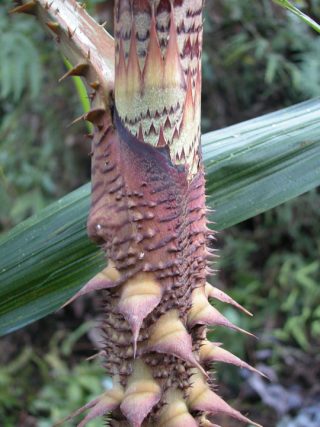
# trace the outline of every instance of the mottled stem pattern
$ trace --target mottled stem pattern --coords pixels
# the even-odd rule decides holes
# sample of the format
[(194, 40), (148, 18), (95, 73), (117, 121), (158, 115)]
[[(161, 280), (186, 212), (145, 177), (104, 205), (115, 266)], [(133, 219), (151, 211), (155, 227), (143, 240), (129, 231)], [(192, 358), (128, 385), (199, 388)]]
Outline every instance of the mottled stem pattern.
[(202, 0), (166, 1), (131, 1), (117, 1), (115, 10), (116, 72), (115, 95), (117, 111), (124, 126), (141, 141), (158, 148), (167, 147), (173, 165), (181, 165), (188, 169), (189, 179), (199, 171), (199, 161), (201, 86), (201, 56), (203, 27), (202, 22)]
[[(230, 322), (210, 304), (209, 299), (214, 298), (245, 310), (224, 293), (208, 284), (209, 262), (214, 253), (210, 248), (214, 237), (207, 225), (205, 201), (205, 184), (200, 145), (201, 58), (203, 24), (202, 20), (203, 0), (115, 0), (115, 74), (114, 105), (110, 105), (103, 74), (99, 66), (104, 38), (101, 28), (90, 31), (90, 20), (74, 1), (56, 0), (61, 9), (33, 0), (19, 5), (14, 11), (37, 13), (68, 51), (74, 42), (74, 57), (81, 60), (68, 75), (83, 75), (94, 92), (92, 97), (94, 109), (84, 117), (95, 124), (92, 146), (92, 201), (88, 224), (88, 234), (105, 252), (109, 261), (108, 266), (84, 286), (70, 301), (93, 290), (103, 290), (103, 326), (104, 345), (101, 353), (107, 373), (112, 377), (113, 387), (72, 415), (88, 411), (78, 427), (84, 427), (91, 419), (108, 414), (111, 427), (214, 427), (212, 419), (216, 414), (226, 414), (244, 423), (251, 421), (233, 409), (216, 394), (209, 370), (213, 361), (225, 362), (255, 370), (217, 344), (206, 340), (207, 327), (223, 326), (244, 332)], [(87, 34), (76, 27), (73, 33), (62, 18), (73, 10), (77, 12), (83, 29), (88, 25)], [(91, 41), (99, 31), (99, 44), (93, 49)], [(87, 35), (92, 50), (85, 51)], [(106, 38), (105, 46), (113, 50), (110, 40)]]

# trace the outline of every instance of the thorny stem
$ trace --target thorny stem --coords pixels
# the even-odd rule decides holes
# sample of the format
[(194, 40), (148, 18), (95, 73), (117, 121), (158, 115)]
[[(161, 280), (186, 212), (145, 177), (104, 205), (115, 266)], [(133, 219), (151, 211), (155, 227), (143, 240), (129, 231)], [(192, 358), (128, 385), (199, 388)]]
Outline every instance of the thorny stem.
[[(251, 421), (224, 402), (213, 390), (213, 381), (210, 377), (211, 362), (221, 361), (256, 370), (206, 338), (207, 327), (224, 326), (245, 333), (216, 310), (208, 301), (213, 298), (245, 310), (229, 297), (206, 282), (210, 270), (208, 262), (214, 255), (210, 245), (214, 235), (207, 225), (204, 188), (204, 177), (200, 145), (200, 125), (202, 18), (203, 0), (115, 0), (115, 45), (105, 30), (91, 19), (82, 7), (73, 0), (54, 0), (50, 3), (40, 0), (32, 0), (21, 4), (15, 11), (34, 13), (55, 36), (62, 50), (75, 67), (66, 75), (82, 75), (94, 92), (91, 97), (93, 109), (83, 117), (95, 124), (92, 146), (92, 198), (87, 233), (106, 253), (110, 265), (88, 282), (70, 301), (93, 290), (104, 290), (103, 308), (105, 312), (102, 328), (105, 340), (102, 353), (106, 370), (113, 380), (113, 388), (87, 404), (71, 416), (89, 411), (77, 427), (83, 427), (92, 419), (111, 412), (111, 427), (212, 427), (211, 417), (217, 414), (226, 414), (243, 422)], [(115, 106), (109, 101), (114, 77), (115, 66)]]
[[(87, 84), (88, 94), (93, 100), (93, 107), (108, 109), (110, 101), (109, 97), (114, 85), (114, 41), (112, 37), (105, 29), (103, 25), (99, 25), (87, 12), (84, 6), (74, 0), (31, 0), (24, 2), (17, 0), (18, 6), (12, 9), (11, 13), (18, 12), (25, 12), (31, 14), (35, 14), (47, 32), (53, 35), (62, 53), (68, 60), (72, 64), (74, 68), (64, 76), (75, 75), (83, 76)], [(92, 98), (92, 89), (95, 96)]]

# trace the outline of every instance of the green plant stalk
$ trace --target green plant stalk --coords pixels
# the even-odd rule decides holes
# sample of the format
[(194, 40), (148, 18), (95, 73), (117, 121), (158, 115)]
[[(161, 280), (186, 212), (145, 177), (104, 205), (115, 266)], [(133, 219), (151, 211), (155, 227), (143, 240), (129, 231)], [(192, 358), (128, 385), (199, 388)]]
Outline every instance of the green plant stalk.
[(275, 3), (288, 10), (297, 16), (303, 21), (306, 23), (317, 32), (320, 33), (320, 25), (314, 20), (307, 15), (305, 14), (291, 3), (290, 1), (286, 0), (273, 0)]
[[(81, 103), (84, 114), (88, 113), (90, 109), (90, 103), (85, 85), (82, 80), (81, 77), (77, 76), (73, 76), (72, 79), (79, 99)], [(64, 62), (68, 71), (72, 70), (73, 67), (71, 63), (65, 58), (64, 57)], [(93, 132), (93, 124), (87, 121), (85, 122), (89, 133)]]

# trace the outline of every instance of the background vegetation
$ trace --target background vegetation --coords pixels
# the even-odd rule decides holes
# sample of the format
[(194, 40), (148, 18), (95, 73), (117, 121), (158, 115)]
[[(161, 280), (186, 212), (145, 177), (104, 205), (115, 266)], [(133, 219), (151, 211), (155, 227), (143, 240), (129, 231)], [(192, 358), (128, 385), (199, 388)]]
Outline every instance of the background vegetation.
[[(263, 370), (271, 377), (269, 382), (235, 369), (217, 366), (217, 377), (221, 393), (250, 413), (251, 417), (270, 427), (320, 426), (319, 388), (320, 366), (319, 348), (320, 344), (320, 195), (319, 189), (220, 233), (218, 240), (220, 254), (215, 281), (256, 315), (249, 320), (230, 308), (220, 307), (231, 320), (255, 333), (260, 341), (251, 341), (237, 334), (216, 331), (214, 339), (224, 341), (225, 346)], [(83, 111), (72, 81), (57, 84), (57, 80), (64, 72), (64, 64), (52, 42), (32, 18), (8, 16), (9, 0), (5, 0), (0, 9), (0, 228), (3, 232), (88, 180), (90, 176), (89, 143), (84, 136), (87, 130), (81, 123), (69, 128), (68, 124)], [(203, 131), (218, 128), (285, 107), (320, 94), (320, 45), (315, 33), (295, 17), (267, 0), (217, 0), (213, 2), (207, 1), (205, 27), (203, 103)], [(108, 381), (97, 361), (85, 361), (99, 341), (98, 331), (92, 328), (99, 305), (99, 296), (94, 296), (0, 340), (0, 426), (49, 426), (98, 393)], [(86, 6), (103, 22), (111, 19), (111, 1), (89, 1)], [(320, 20), (320, 0), (296, 2), (299, 7), (314, 18)], [(232, 422), (224, 420), (223, 425), (232, 427)]]

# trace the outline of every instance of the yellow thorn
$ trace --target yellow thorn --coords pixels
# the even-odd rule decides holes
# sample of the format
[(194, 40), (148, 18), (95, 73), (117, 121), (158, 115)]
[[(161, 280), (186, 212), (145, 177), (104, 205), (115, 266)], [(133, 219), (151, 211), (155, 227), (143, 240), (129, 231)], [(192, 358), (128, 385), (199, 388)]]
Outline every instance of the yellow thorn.
[(97, 79), (96, 81), (94, 81), (90, 83), (89, 84), (92, 89), (97, 90), (98, 90), (99, 86), (100, 88), (100, 83)]
[(123, 286), (119, 303), (119, 310), (130, 325), (133, 335), (133, 342), (134, 358), (135, 358), (137, 347), (137, 343), (140, 329), (143, 321), (161, 301), (162, 293), (161, 285), (149, 274), (143, 273), (138, 273), (136, 276), (126, 282)]
[(183, 425), (187, 427), (194, 426), (198, 425), (189, 412), (188, 408), (183, 396), (183, 392), (176, 390), (169, 390), (166, 394), (164, 399), (166, 403), (163, 407), (160, 413), (159, 426), (157, 427), (173, 427), (177, 425), (179, 426)]
[(201, 411), (210, 413), (215, 414), (225, 414), (234, 418), (238, 420), (252, 425), (257, 427), (261, 427), (260, 425), (250, 420), (239, 412), (231, 407), (221, 398), (217, 394), (211, 390), (209, 386), (203, 377), (198, 372), (192, 375), (190, 380), (192, 384), (189, 393), (187, 400), (187, 404), (191, 410)]
[(120, 406), (121, 411), (130, 422), (132, 426), (141, 426), (143, 421), (153, 408), (159, 401), (161, 397), (161, 387), (153, 377), (149, 368), (141, 361), (135, 361), (132, 374), (128, 381), (128, 382), (122, 402)]
[(99, 274), (101, 274), (106, 278), (112, 281), (116, 281), (120, 279), (121, 275), (117, 269), (116, 268), (114, 264), (110, 259), (108, 262), (108, 266)]
[(60, 25), (56, 22), (52, 21), (48, 21), (47, 23), (46, 21), (46, 24), (50, 30), (56, 34), (57, 35), (59, 35)]

